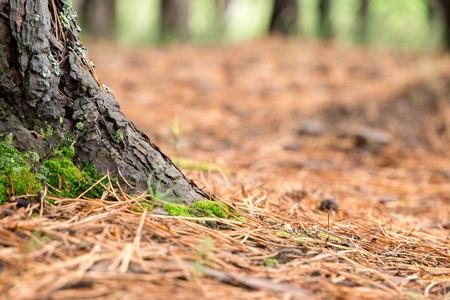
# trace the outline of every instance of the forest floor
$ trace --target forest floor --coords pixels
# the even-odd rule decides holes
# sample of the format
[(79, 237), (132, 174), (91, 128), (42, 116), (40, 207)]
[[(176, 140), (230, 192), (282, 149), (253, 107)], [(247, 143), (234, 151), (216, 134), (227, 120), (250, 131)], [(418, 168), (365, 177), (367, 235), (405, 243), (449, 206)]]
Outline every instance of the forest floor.
[[(72, 298), (145, 299), (450, 299), (450, 57), (445, 55), (417, 54), (395, 51), (367, 49), (330, 43), (314, 43), (273, 38), (234, 45), (129, 48), (105, 42), (86, 43), (98, 75), (112, 91), (126, 115), (141, 129), (203, 189), (231, 207), (240, 218), (224, 219), (172, 217), (157, 211), (138, 214), (129, 208), (132, 199), (122, 198), (122, 202), (94, 199), (66, 201), (45, 211), (42, 216), (26, 218), (31, 212), (21, 209), (0, 220), (1, 243), (11, 245), (0, 250), (0, 297), (6, 299), (67, 299)], [(320, 209), (324, 199), (330, 199), (341, 209), (329, 213)]]

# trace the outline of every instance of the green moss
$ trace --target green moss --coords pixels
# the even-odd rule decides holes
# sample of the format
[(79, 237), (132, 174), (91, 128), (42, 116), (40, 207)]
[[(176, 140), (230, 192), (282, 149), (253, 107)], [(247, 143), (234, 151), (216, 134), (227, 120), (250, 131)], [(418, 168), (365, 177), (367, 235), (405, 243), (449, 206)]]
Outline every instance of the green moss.
[(298, 235), (291, 232), (290, 230), (284, 229), (284, 230), (277, 232), (276, 231), (277, 236), (282, 237), (289, 237), (294, 238), (298, 239), (296, 238), (300, 238), (302, 237)]
[(36, 152), (32, 151), (28, 152), (28, 153), (31, 159), (32, 163), (34, 163), (34, 164), (39, 162), (40, 161), (40, 157), (39, 156)]
[(75, 127), (79, 130), (82, 131), (84, 128), (84, 124), (82, 122), (78, 122)]
[(273, 220), (269, 218), (268, 218), (264, 220), (266, 221), (265, 222), (269, 224), (270, 225), (274, 225), (279, 224)]
[(276, 259), (266, 258), (264, 259), (263, 260), (264, 264), (268, 267), (274, 267), (278, 265), (279, 263), (280, 262)]
[(317, 232), (318, 236), (328, 239), (335, 240), (335, 241), (339, 241), (339, 242), (343, 240), (339, 238), (325, 233), (319, 231)]
[(15, 149), (12, 143), (12, 134), (5, 136), (0, 143), (0, 149), (1, 153), (0, 160), (0, 172), (6, 171), (11, 168), (26, 166), (26, 159), (24, 155)]
[(228, 219), (230, 216), (219, 207), (222, 207), (231, 213), (231, 209), (224, 204), (213, 201), (206, 200), (204, 201), (199, 201), (193, 204), (189, 205), (181, 205), (177, 204), (169, 203), (164, 204), (163, 209), (167, 211), (171, 215), (177, 216), (192, 217), (209, 217), (216, 216), (216, 217)]
[(49, 125), (47, 125), (46, 134), (46, 136), (52, 136), (53, 134), (53, 128)]
[(12, 135), (10, 134), (0, 141), (0, 204), (7, 202), (11, 196), (15, 195), (34, 194), (42, 187), (39, 180), (31, 173), (31, 164), (34, 162), (39, 161), (39, 157), (36, 152), (31, 152), (24, 154), (15, 149), (12, 143)]
[(163, 207), (163, 209), (167, 211), (170, 215), (188, 217), (195, 217), (194, 212), (195, 214), (196, 210), (194, 210), (190, 207), (185, 205), (179, 205), (170, 203), (166, 203)]
[(277, 236), (282, 237), (290, 237), (291, 235), (290, 233), (283, 231), (279, 231), (281, 232), (276, 232)]
[(133, 210), (137, 212), (143, 212), (143, 209), (142, 211), (141, 207), (146, 208), (147, 208), (147, 211), (152, 211), (154, 209), (155, 205), (152, 204), (147, 202), (145, 200), (140, 202), (138, 203), (140, 204), (135, 204), (136, 207), (139, 207)]
[(120, 130), (117, 130), (115, 134), (115, 138), (117, 143), (121, 143), (122, 142), (124, 138), (122, 130), (118, 129)]
[(10, 169), (0, 174), (0, 204), (7, 202), (11, 196), (16, 195), (36, 194), (42, 187), (40, 183), (30, 171), (27, 167), (22, 167), (14, 170)]
[[(93, 164), (76, 166), (72, 160), (75, 155), (73, 147), (69, 145), (65, 145), (55, 152), (39, 166), (40, 158), (36, 152), (30, 151), (26, 153), (22, 153), (13, 147), (12, 141), (13, 141), (11, 134), (0, 139), (0, 204), (7, 202), (11, 196), (17, 196), (27, 194), (37, 194), (38, 191), (43, 188), (43, 181), (55, 189), (50, 189), (50, 193), (60, 197), (75, 198), (96, 183), (102, 176), (95, 171)], [(101, 185), (95, 185), (86, 195), (86, 197), (95, 198), (100, 198), (104, 190)], [(35, 175), (30, 171), (39, 168), (39, 173)], [(116, 185), (118, 179), (111, 179), (113, 185)], [(108, 179), (104, 179), (103, 184), (109, 185)], [(148, 205), (149, 210), (153, 208)]]
[[(63, 147), (59, 150), (54, 152), (54, 154), (48, 160), (44, 161), (39, 171), (39, 177), (58, 190), (52, 191), (55, 195), (62, 197), (75, 198), (90, 187), (101, 178), (101, 175), (96, 172), (92, 164), (79, 167), (74, 165), (72, 159), (75, 154), (72, 147)], [(103, 191), (101, 186), (97, 185), (86, 194), (86, 197), (97, 198), (101, 197)], [(107, 179), (105, 179), (104, 183), (109, 185)], [(115, 183), (118, 180), (114, 180)]]
[(202, 210), (209, 214), (208, 215), (212, 216), (212, 215), (216, 216), (220, 218), (225, 218), (225, 219), (229, 218), (229, 214), (226, 213), (222, 210), (224, 209), (230, 212), (231, 212), (230, 208), (225, 205), (226, 204), (216, 202), (214, 201), (204, 200), (206, 201), (201, 201), (195, 202), (192, 206), (200, 210)]

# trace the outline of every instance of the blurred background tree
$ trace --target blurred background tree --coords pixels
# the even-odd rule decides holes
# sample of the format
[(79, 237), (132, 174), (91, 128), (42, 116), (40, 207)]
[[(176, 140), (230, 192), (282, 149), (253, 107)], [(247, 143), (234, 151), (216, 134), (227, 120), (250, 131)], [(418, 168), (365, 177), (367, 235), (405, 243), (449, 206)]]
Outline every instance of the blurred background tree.
[(80, 23), (82, 28), (94, 36), (99, 37), (112, 38), (115, 26), (115, 21), (116, 11), (115, 0), (78, 0), (78, 10)]
[(301, 30), (298, 30), (300, 26), (297, 25), (298, 13), (299, 8), (297, 0), (274, 0), (274, 5), (270, 21), (270, 26), (269, 28), (270, 32), (275, 33), (277, 32), (283, 35), (295, 34), (297, 31), (301, 32)]
[(188, 40), (190, 35), (189, 26), (189, 16), (190, 0), (162, 0), (161, 3), (161, 30), (160, 28), (161, 38), (162, 42), (176, 41), (181, 40)]
[(361, 3), (359, 8), (358, 17), (358, 22), (356, 25), (356, 29), (357, 35), (356, 37), (359, 43), (363, 44), (367, 44), (368, 42), (368, 30), (369, 14), (368, 16), (369, 10), (369, 0), (361, 0)]
[(448, 50), (450, 47), (450, 0), (439, 0), (440, 7), (437, 5), (438, 7), (435, 6), (435, 10), (432, 17), (437, 17), (437, 14), (440, 8), (442, 9), (444, 21), (444, 39), (446, 47)]
[(331, 4), (330, 0), (320, 0), (318, 6), (318, 14), (319, 18), (318, 27), (318, 36), (324, 38), (331, 38), (332, 36), (332, 23), (330, 19)]
[(318, 38), (325, 39), (333, 38), (339, 41), (366, 44), (370, 46), (392, 46), (419, 49), (432, 49), (443, 47), (450, 48), (450, 0), (398, 0), (394, 1), (378, 0), (223, 0), (74, 0), (74, 4), (79, 13), (85, 35), (96, 37), (111, 37), (123, 43), (136, 44), (185, 42), (208, 43), (221, 41), (228, 42), (239, 41), (254, 38), (270, 32), (293, 36), (298, 35), (310, 39)]

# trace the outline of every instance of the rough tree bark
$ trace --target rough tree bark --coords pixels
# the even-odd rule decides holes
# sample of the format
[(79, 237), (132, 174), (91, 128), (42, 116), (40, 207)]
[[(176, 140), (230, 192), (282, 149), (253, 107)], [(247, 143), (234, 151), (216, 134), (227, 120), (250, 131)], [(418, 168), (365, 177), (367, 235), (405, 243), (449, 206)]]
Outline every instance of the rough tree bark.
[(277, 32), (287, 36), (288, 35), (297, 33), (298, 6), (297, 0), (274, 0), (274, 6), (273, 11), (271, 16), (270, 27), (269, 29), (271, 33)]
[(69, 0), (0, 0), (0, 133), (6, 134), (13, 133), (14, 145), (22, 151), (32, 150), (38, 153), (41, 159), (49, 156), (54, 150), (70, 141), (74, 142), (77, 162), (92, 163), (97, 171), (104, 174), (108, 171), (120, 180), (122, 176), (135, 187), (134, 191), (147, 190), (147, 179), (153, 187), (159, 186), (159, 192), (167, 192), (167, 197), (181, 199), (188, 203), (198, 200), (206, 199), (207, 195), (192, 182), (188, 180), (176, 166), (150, 140), (147, 136), (122, 114), (118, 103), (108, 89), (98, 80), (92, 63), (87, 55), (87, 51), (79, 41), (76, 22), (76, 15), (73, 11)]
[(178, 39), (187, 40), (190, 35), (188, 23), (189, 16), (189, 12), (190, 0), (161, 0), (161, 36), (163, 41), (169, 41), (173, 39)]

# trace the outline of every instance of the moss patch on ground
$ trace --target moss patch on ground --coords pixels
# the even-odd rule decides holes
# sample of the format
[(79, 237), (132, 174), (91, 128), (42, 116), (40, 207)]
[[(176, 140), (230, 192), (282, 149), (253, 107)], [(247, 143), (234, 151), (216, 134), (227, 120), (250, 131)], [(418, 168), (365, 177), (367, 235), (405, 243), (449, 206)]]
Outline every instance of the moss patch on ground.
[(10, 200), (10, 197), (14, 195), (35, 194), (42, 186), (40, 180), (35, 177), (31, 172), (31, 166), (36, 159), (37, 154), (33, 152), (24, 154), (15, 149), (12, 143), (12, 135), (8, 135), (0, 141), (0, 205)]
[(177, 216), (192, 217), (211, 217), (215, 216), (219, 218), (223, 218), (227, 219), (231, 216), (222, 209), (224, 209), (232, 215), (232, 210), (226, 205), (222, 203), (215, 202), (215, 201), (206, 200), (196, 202), (190, 205), (184, 205), (168, 203), (164, 204), (163, 209), (167, 211), (171, 215)]
[[(92, 165), (83, 166), (77, 167), (72, 161), (72, 159), (75, 155), (73, 148), (65, 146), (58, 150), (47, 160), (43, 162), (39, 170), (39, 177), (41, 178), (53, 188), (52, 193), (60, 197), (75, 198), (97, 182), (102, 177), (95, 170)], [(103, 189), (99, 184), (86, 193), (86, 197), (95, 198), (101, 197)], [(108, 180), (105, 178), (103, 183), (109, 185)]]
[[(70, 145), (66, 145), (57, 150), (47, 159), (42, 162), (36, 152), (32, 152), (22, 153), (13, 146), (12, 141), (12, 134), (0, 138), (0, 204), (7, 202), (11, 196), (16, 196), (28, 194), (36, 194), (46, 184), (50, 185), (50, 193), (60, 197), (75, 198), (90, 187), (102, 177), (94, 170), (93, 165), (83, 166), (77, 167), (72, 160), (75, 155), (74, 149)], [(100, 198), (104, 189), (98, 184), (85, 195), (91, 198)], [(30, 170), (35, 169), (40, 165), (38, 174), (33, 174)], [(109, 184), (106, 178), (104, 183)]]
[(152, 211), (155, 207), (155, 205), (147, 202), (145, 200), (143, 201), (139, 201), (139, 204), (135, 204), (136, 208), (134, 208), (134, 211), (139, 212), (143, 212), (143, 209), (141, 208), (147, 209), (147, 211)]

